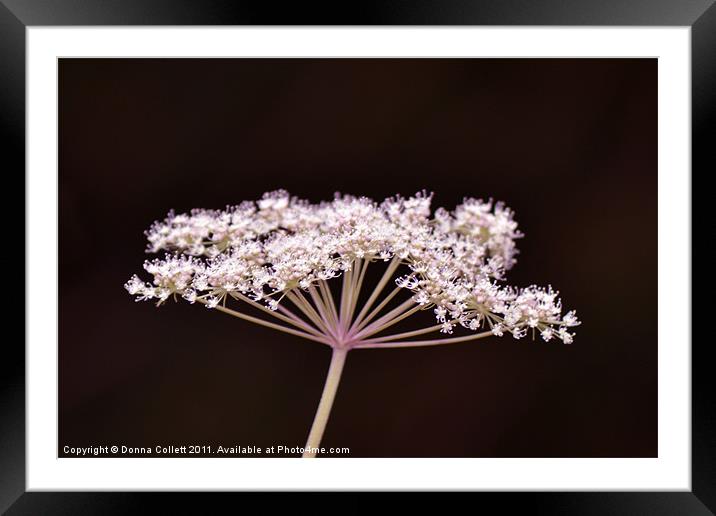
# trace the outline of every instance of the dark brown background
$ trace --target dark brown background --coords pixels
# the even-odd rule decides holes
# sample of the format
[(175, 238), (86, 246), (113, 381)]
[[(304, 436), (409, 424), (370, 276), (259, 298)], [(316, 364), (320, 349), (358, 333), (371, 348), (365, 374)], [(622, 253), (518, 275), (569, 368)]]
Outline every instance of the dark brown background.
[(64, 445), (303, 445), (321, 392), (330, 353), (325, 347), (183, 303), (155, 309), (150, 303), (134, 303), (121, 286), (145, 259), (143, 231), (171, 208), (222, 207), (280, 187), (315, 201), (331, 197), (335, 190), (378, 198), (425, 188), (435, 192), (435, 205), (451, 208), (465, 196), (494, 197), (513, 207), (526, 237), (519, 242), (521, 254), (509, 282), (520, 285), (552, 283), (584, 322), (573, 345), (497, 338), (445, 347), (397, 350), (363, 350), (350, 353), (323, 445), (350, 447), (353, 457), (491, 456), (496, 457), (649, 457), (657, 454), (657, 100), (657, 60), (62, 60), (60, 64), (60, 270), (59, 455)]

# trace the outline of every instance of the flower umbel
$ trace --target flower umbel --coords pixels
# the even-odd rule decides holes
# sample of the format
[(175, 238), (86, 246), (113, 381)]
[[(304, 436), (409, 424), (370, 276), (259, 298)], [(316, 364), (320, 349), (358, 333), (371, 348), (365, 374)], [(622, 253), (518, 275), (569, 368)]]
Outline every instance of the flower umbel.
[[(568, 329), (579, 324), (574, 310), (563, 315), (558, 293), (550, 287), (515, 288), (504, 284), (505, 274), (516, 264), (516, 240), (522, 237), (512, 211), (499, 202), (466, 199), (451, 212), (441, 208), (431, 213), (432, 194), (421, 192), (410, 198), (396, 196), (377, 203), (367, 198), (337, 194), (331, 202), (312, 204), (280, 190), (265, 194), (258, 202), (246, 202), (220, 210), (194, 210), (183, 215), (170, 212), (165, 219), (154, 223), (146, 233), (149, 253), (165, 252), (164, 257), (145, 262), (144, 268), (153, 280), (146, 283), (134, 275), (124, 287), (139, 300), (154, 300), (158, 306), (171, 299), (198, 303), (243, 319), (332, 347), (333, 355), (329, 375), (304, 455), (314, 457), (328, 417), (347, 352), (353, 349), (411, 347), (457, 343), (510, 333), (516, 339), (529, 336), (571, 344), (575, 334)], [(390, 333), (388, 329), (423, 310), (435, 316), (435, 324), (399, 333)], [(381, 273), (370, 290), (363, 291), (370, 265)], [(258, 309), (265, 317), (250, 315), (240, 307)], [(414, 339), (432, 333), (442, 338)]]

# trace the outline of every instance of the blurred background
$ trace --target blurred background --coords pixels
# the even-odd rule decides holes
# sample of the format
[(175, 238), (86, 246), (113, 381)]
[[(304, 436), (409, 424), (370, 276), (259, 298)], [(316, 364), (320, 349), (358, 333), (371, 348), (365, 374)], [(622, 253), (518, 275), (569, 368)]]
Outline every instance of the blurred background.
[(281, 187), (312, 201), (330, 199), (335, 191), (382, 198), (426, 189), (435, 192), (434, 205), (451, 209), (466, 196), (499, 199), (514, 209), (523, 232), (518, 263), (507, 277), (511, 285), (552, 284), (583, 322), (572, 345), (528, 339), (493, 338), (443, 347), (351, 351), (322, 445), (349, 447), (351, 457), (655, 457), (657, 451), (657, 59), (61, 59), (59, 65), (59, 227), (60, 231), (59, 368), (59, 456), (64, 446), (122, 445), (303, 446), (317, 406), (331, 355), (328, 348), (181, 302), (160, 307), (134, 302), (122, 285), (146, 260), (144, 230), (171, 209), (221, 208)]

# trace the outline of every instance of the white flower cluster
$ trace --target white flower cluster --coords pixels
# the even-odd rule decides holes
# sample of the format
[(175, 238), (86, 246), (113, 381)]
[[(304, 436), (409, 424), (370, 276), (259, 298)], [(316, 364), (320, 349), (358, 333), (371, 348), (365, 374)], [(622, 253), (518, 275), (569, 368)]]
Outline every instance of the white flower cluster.
[(471, 330), (487, 328), (498, 336), (508, 333), (519, 339), (531, 331), (538, 332), (545, 341), (555, 338), (571, 344), (574, 335), (567, 329), (580, 324), (573, 311), (562, 316), (561, 303), (555, 291), (534, 286), (518, 289), (500, 284), (505, 274), (516, 262), (516, 239), (521, 237), (511, 210), (500, 203), (467, 199), (452, 212), (439, 208), (431, 218), (431, 195), (422, 192), (411, 198), (393, 197), (379, 204), (365, 197), (337, 196), (330, 202), (311, 204), (281, 190), (265, 194), (258, 202), (247, 202), (222, 210), (194, 210), (187, 214), (170, 213), (164, 220), (154, 223), (147, 232), (149, 252), (167, 251), (164, 258), (145, 262), (144, 268), (154, 279), (147, 284), (135, 276), (126, 284), (126, 289), (140, 300), (155, 299), (159, 304), (171, 297), (182, 297), (190, 302), (201, 300), (210, 308), (225, 302), (227, 297), (242, 297), (263, 303), (274, 311), (286, 293), (310, 289), (321, 282), (334, 278), (355, 267), (356, 262), (394, 261), (408, 269), (395, 280), (397, 286), (411, 291), (413, 301), (423, 309), (433, 308), (441, 332), (450, 333), (458, 325)]

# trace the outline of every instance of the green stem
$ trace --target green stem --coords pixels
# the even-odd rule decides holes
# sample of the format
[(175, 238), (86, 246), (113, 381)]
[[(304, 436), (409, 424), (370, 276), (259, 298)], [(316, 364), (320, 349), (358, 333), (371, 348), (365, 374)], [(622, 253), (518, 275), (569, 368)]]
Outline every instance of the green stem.
[(307, 441), (303, 458), (314, 458), (323, 436), (340, 380), (348, 349), (344, 349), (334, 348), (327, 376), (322, 394)]

